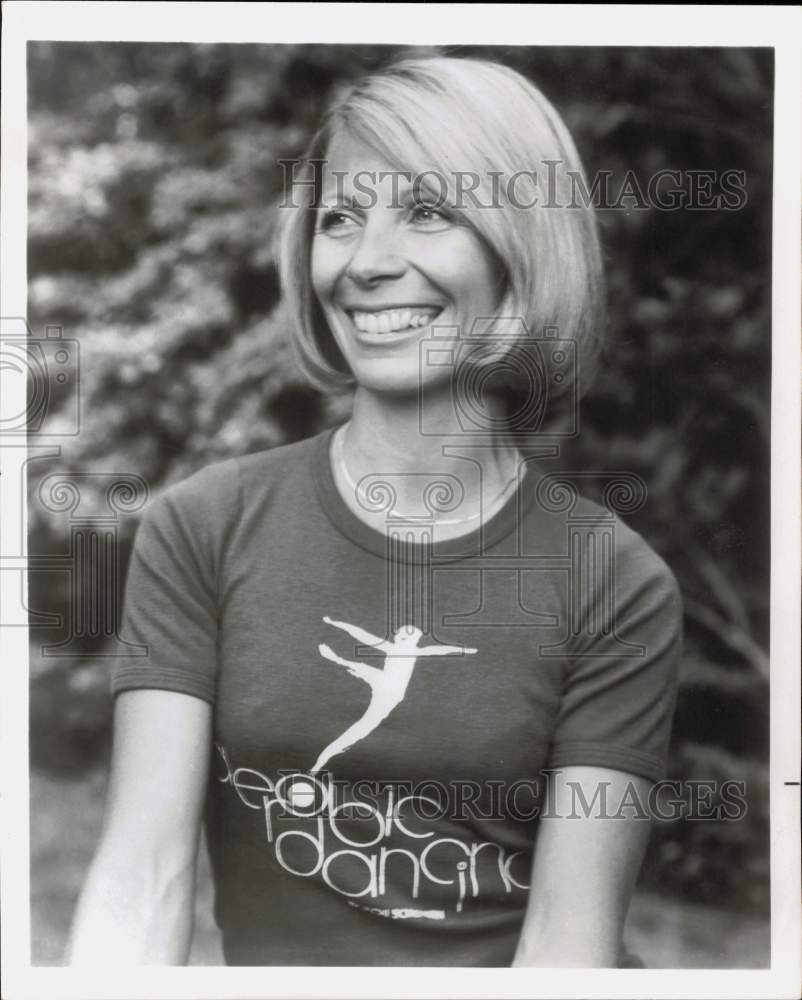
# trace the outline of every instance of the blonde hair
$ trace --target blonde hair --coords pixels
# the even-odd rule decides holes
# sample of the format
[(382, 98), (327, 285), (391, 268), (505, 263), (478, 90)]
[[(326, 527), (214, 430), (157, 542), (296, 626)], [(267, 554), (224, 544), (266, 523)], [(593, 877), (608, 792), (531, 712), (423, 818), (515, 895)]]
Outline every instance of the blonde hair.
[[(505, 293), (499, 316), (521, 318), (531, 337), (556, 327), (557, 337), (576, 341), (577, 364), (561, 388), (574, 383), (584, 390), (596, 368), (604, 324), (603, 270), (596, 222), (591, 205), (576, 203), (577, 184), (587, 185), (574, 142), (556, 110), (535, 86), (515, 70), (489, 61), (435, 55), (403, 59), (353, 84), (328, 111), (297, 177), (300, 206), (281, 210), (287, 213), (281, 236), (280, 263), (282, 286), (289, 301), (298, 358), (307, 375), (320, 387), (346, 387), (354, 383), (313, 294), (309, 264), (317, 204), (320, 197), (320, 165), (333, 136), (346, 133), (369, 146), (399, 168), (417, 175), (436, 171), (452, 202), (458, 198), (456, 172), (469, 170), (480, 179), (460, 213), (505, 268)], [(521, 340), (515, 336), (499, 340), (495, 358), (513, 351)]]

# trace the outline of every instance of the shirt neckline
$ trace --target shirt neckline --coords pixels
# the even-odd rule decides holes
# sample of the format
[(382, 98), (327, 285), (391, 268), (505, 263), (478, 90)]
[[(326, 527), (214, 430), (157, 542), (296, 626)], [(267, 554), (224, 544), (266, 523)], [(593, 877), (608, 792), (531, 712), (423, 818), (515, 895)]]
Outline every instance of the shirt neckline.
[(365, 523), (350, 509), (341, 495), (335, 481), (331, 463), (331, 444), (338, 427), (332, 427), (319, 435), (312, 457), (314, 478), (319, 500), (326, 516), (338, 531), (360, 547), (389, 561), (424, 562), (433, 561), (453, 561), (481, 555), (511, 533), (534, 499), (532, 484), (534, 477), (525, 459), (524, 470), (516, 488), (501, 507), (483, 524), (464, 534), (432, 543), (425, 543), (402, 540), (404, 522), (399, 523), (399, 531), (393, 538)]

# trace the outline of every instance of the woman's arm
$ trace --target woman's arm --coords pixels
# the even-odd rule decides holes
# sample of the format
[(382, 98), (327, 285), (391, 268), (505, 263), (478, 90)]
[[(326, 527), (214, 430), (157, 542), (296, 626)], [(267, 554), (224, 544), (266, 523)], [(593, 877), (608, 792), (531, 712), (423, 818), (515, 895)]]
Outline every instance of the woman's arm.
[(120, 693), (115, 703), (114, 744), (106, 810), (100, 844), (92, 864), (74, 918), (68, 957), (71, 965), (185, 964), (189, 953), (193, 924), (196, 863), (210, 755), (212, 706), (198, 698), (166, 690), (133, 690)]
[[(550, 775), (548, 815), (540, 818), (527, 910), (513, 966), (614, 968), (618, 966), (623, 928), (631, 896), (649, 836), (650, 822), (642, 816), (651, 783), (643, 778), (607, 768), (568, 765)], [(621, 809), (622, 818), (614, 818), (622, 801), (632, 803), (636, 796), (642, 807)]]

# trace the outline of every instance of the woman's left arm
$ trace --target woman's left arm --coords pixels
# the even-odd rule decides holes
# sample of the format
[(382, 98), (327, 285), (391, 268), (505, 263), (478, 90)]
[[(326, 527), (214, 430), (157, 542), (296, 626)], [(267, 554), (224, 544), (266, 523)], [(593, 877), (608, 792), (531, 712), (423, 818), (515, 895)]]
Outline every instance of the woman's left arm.
[[(642, 777), (602, 767), (566, 766), (549, 774), (548, 806), (539, 820), (528, 905), (516, 954), (512, 963), (514, 967), (581, 967), (614, 968), (619, 964), (623, 929), (630, 901), (649, 836), (650, 824), (644, 813), (651, 782)], [(621, 808), (621, 816), (616, 818), (621, 802), (632, 802), (636, 795), (643, 808)]]

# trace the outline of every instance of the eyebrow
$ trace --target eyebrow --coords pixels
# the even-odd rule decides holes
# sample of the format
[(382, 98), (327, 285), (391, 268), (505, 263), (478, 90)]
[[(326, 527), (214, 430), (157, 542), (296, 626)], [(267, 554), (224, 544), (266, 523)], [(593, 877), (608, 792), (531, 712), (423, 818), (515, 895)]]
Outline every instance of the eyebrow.
[(322, 192), (317, 208), (321, 211), (325, 211), (340, 208), (349, 208), (353, 210), (363, 210), (364, 206), (360, 205), (352, 196), (334, 191)]
[[(431, 184), (424, 180), (418, 190), (418, 198), (414, 197), (414, 189), (410, 186), (398, 193), (398, 201), (392, 206), (403, 209), (415, 205), (432, 205), (438, 208), (455, 208), (448, 199), (441, 201), (440, 192), (436, 192)], [(367, 206), (357, 197), (335, 190), (321, 193), (317, 206), (317, 210), (323, 212), (346, 208), (356, 211), (364, 211)]]

